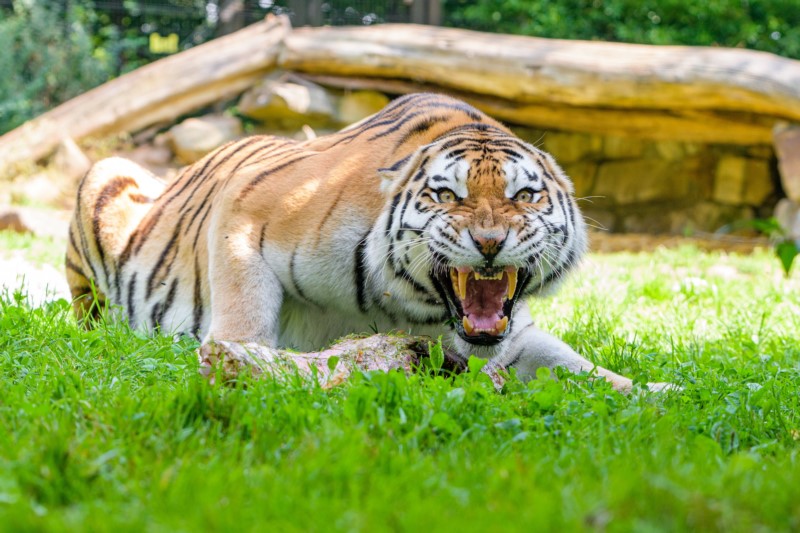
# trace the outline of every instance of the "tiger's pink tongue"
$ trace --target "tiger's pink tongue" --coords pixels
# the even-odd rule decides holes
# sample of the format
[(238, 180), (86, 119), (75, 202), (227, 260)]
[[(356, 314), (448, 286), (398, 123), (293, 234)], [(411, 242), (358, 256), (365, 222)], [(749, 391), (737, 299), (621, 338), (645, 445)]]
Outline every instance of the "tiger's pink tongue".
[(494, 329), (498, 321), (502, 316), (503, 299), (507, 290), (507, 281), (502, 280), (472, 280), (468, 283), (466, 296), (461, 302), (464, 313), (468, 318), (474, 329), (481, 329), (490, 330)]

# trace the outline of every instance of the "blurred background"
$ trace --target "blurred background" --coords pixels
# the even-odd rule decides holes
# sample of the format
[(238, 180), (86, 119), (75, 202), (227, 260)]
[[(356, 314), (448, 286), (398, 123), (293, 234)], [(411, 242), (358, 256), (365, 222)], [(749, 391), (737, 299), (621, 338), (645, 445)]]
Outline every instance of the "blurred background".
[(0, 135), (36, 115), (114, 77), (164, 56), (202, 43), (256, 21), (270, 13), (290, 15), (293, 27), (331, 25), (370, 25), (391, 22), (409, 22), (540, 37), (612, 41), (651, 44), (685, 44), (751, 48), (800, 59), (800, 8), (795, 0), (559, 0), (125, 0), (0, 0), (0, 73)]

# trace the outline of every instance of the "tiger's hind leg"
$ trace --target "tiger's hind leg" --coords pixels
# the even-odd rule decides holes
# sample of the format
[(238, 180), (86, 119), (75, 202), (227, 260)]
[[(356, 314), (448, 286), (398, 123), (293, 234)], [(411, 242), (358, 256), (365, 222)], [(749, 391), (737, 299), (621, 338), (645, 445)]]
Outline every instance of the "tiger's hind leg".
[(94, 315), (107, 303), (119, 304), (116, 294), (120, 281), (119, 260), (128, 245), (131, 235), (149, 210), (153, 202), (164, 190), (164, 184), (150, 172), (129, 160), (114, 157), (96, 163), (82, 181), (78, 189), (76, 206), (69, 230), (69, 240), (65, 262), (67, 279), (73, 299), (73, 307), (79, 321)]

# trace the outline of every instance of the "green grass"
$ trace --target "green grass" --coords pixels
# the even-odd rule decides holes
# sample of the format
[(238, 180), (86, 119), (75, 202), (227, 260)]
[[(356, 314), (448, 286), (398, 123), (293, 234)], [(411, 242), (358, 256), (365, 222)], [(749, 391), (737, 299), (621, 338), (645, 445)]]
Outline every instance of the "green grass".
[(210, 387), (198, 375), (193, 342), (141, 335), (120, 324), (107, 324), (90, 333), (78, 329), (64, 300), (31, 310), (20, 295), (0, 296), (0, 528), (7, 530), (270, 530), (443, 531), (636, 530), (797, 530), (800, 523), (800, 274), (784, 280), (777, 261), (767, 252), (744, 257), (704, 253), (689, 247), (652, 253), (593, 256), (555, 298), (530, 303), (543, 325), (601, 364), (644, 381), (665, 380), (682, 383), (682, 393), (621, 395), (581, 376), (522, 384), (514, 380), (498, 395), (481, 375), (445, 377), (361, 374), (347, 385), (328, 392), (300, 383), (256, 382), (240, 388)]

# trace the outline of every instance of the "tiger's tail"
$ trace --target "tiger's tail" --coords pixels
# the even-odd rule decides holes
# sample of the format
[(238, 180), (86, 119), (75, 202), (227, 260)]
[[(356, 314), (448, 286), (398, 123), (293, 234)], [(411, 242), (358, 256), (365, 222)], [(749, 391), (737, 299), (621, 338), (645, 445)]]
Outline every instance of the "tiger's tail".
[(76, 207), (69, 231), (69, 239), (65, 260), (67, 281), (70, 287), (76, 317), (81, 321), (88, 316), (96, 317), (100, 309), (106, 304), (107, 298), (120, 283), (119, 259), (128, 245), (131, 235), (165, 188), (164, 183), (147, 170), (128, 160), (116, 157), (97, 162), (83, 179), (78, 189)]

